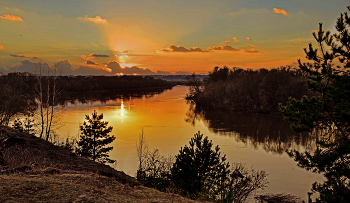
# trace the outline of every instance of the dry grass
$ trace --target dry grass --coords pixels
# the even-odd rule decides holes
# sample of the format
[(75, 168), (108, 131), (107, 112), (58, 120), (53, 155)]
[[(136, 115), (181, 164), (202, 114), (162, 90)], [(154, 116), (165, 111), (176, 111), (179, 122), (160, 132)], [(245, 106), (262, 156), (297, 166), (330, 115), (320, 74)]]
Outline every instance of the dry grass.
[(51, 143), (25, 133), (18, 132), (8, 127), (0, 126), (0, 202), (151, 202), (157, 203), (164, 202), (198, 202), (174, 194), (161, 192), (154, 189), (147, 188), (140, 185), (135, 178), (129, 176), (106, 165), (98, 163), (76, 155), (66, 150), (51, 144)]
[(25, 133), (21, 133), (8, 127), (0, 126), (0, 174), (4, 174), (16, 172), (25, 172), (35, 174), (43, 170), (54, 169), (61, 172), (69, 171), (84, 172), (92, 172), (101, 175), (115, 178), (123, 183), (128, 183), (131, 185), (137, 185), (138, 183), (134, 178), (127, 175), (123, 172), (115, 170), (109, 166), (99, 163), (83, 157), (78, 156), (71, 152), (60, 147), (54, 145), (47, 141)]
[(131, 187), (127, 185), (124, 185), (110, 178), (90, 173), (82, 173), (78, 174), (39, 175), (19, 175), (15, 174), (9, 175), (0, 175), (1, 186), (0, 187), (0, 202), (150, 202), (158, 203), (165, 202), (173, 203), (180, 202), (198, 202), (196, 201), (187, 199), (178, 195), (160, 192), (156, 190), (140, 186)]

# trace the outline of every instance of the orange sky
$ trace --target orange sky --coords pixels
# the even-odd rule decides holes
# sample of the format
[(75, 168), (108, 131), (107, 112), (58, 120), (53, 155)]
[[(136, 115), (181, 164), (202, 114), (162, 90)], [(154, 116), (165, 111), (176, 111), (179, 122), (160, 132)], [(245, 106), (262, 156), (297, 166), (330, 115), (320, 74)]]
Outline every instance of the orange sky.
[(248, 68), (256, 69), (261, 68), (272, 68), (295, 64), (298, 58), (305, 59), (304, 49), (310, 43), (315, 43), (311, 33), (318, 28), (318, 22), (324, 22), (324, 28), (333, 31), (336, 19), (340, 13), (345, 11), (348, 2), (341, 0), (332, 1), (318, 0), (283, 2), (276, 0), (270, 0), (263, 3), (259, 0), (245, 1), (231, 1), (227, 0), (215, 1), (210, 0), (176, 1), (171, 2), (158, 0), (142, 1), (132, 0), (128, 1), (110, 0), (101, 1), (85, 0), (68, 1), (36, 0), (26, 1), (22, 0), (0, 1), (0, 26), (3, 30), (0, 34), (0, 72), (21, 71), (36, 72), (38, 64), (46, 64), (51, 67), (59, 68), (64, 75), (106, 75), (115, 74), (119, 72), (143, 74), (158, 74), (193, 72), (205, 74), (216, 66), (221, 66)]

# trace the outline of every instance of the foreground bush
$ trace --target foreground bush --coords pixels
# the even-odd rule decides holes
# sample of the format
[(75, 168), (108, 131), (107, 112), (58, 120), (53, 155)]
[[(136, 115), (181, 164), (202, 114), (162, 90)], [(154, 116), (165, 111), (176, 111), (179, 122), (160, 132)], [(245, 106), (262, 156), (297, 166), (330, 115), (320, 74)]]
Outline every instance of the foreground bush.
[(215, 190), (220, 184), (230, 173), (229, 167), (229, 163), (227, 163), (225, 155), (221, 156), (220, 149), (217, 145), (214, 150), (212, 148), (213, 144), (206, 136), (203, 140), (203, 135), (198, 132), (191, 139), (188, 146), (180, 149), (179, 153), (176, 157), (176, 160), (171, 170), (172, 176), (172, 180), (174, 183), (175, 187), (180, 194), (192, 198), (197, 198), (202, 193), (213, 192), (210, 190)]
[(222, 155), (218, 146), (214, 148), (212, 141), (198, 132), (191, 139), (188, 146), (181, 148), (178, 155), (175, 156), (175, 162), (171, 164), (172, 157), (167, 158), (160, 156), (157, 149), (149, 151), (143, 135), (141, 133), (137, 146), (139, 161), (140, 165), (137, 174), (137, 180), (146, 186), (155, 188), (162, 191), (175, 192), (192, 199), (211, 200), (219, 202), (233, 202), (237, 203), (244, 202), (252, 192), (258, 189), (263, 189), (268, 185), (266, 180), (267, 174), (265, 171), (256, 171), (252, 168), (251, 170), (246, 169), (243, 164), (237, 163), (232, 166), (226, 161), (225, 155)]

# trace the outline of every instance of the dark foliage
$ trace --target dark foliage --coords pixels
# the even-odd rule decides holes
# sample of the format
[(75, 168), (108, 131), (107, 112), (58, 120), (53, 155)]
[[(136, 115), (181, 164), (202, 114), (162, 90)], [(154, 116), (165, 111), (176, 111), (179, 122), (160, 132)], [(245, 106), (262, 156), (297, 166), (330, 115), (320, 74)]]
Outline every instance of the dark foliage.
[(29, 113), (29, 109), (35, 108), (36, 104), (34, 95), (29, 84), (34, 83), (32, 76), (28, 73), (23, 73), (13, 72), (6, 75), (1, 75), (0, 78), (0, 124), (8, 125), (11, 118), (17, 114)]
[(187, 100), (193, 101), (196, 105), (204, 108), (219, 109), (223, 110), (247, 112), (262, 113), (269, 113), (274, 114), (278, 113), (278, 103), (286, 103), (289, 97), (301, 98), (301, 96), (309, 94), (306, 84), (306, 74), (299, 70), (293, 69), (289, 67), (283, 67), (276, 69), (269, 70), (265, 69), (253, 70), (249, 69), (245, 70), (238, 68), (229, 69), (228, 67), (218, 68), (220, 67), (215, 67), (213, 71), (210, 72), (208, 78), (205, 79), (203, 87), (191, 81), (195, 81), (195, 76), (193, 75), (190, 79), (191, 85), (190, 92), (187, 96)]
[(137, 180), (141, 182), (144, 186), (154, 188), (161, 191), (167, 192), (172, 190), (171, 185), (171, 181), (170, 179), (171, 173), (170, 171), (173, 163), (172, 161), (173, 157), (172, 156), (166, 157), (160, 155), (158, 149), (156, 149), (149, 151), (145, 152), (144, 157), (144, 161), (142, 164), (141, 168), (138, 169), (137, 174)]
[(139, 162), (139, 168), (137, 171), (137, 180), (145, 186), (155, 188), (161, 191), (168, 192), (174, 192), (193, 199), (212, 200), (219, 202), (244, 202), (249, 195), (254, 191), (258, 189), (264, 189), (267, 184), (266, 178), (268, 174), (264, 171), (255, 171), (253, 168), (250, 170), (245, 169), (244, 165), (236, 162), (232, 168), (226, 161), (225, 155), (221, 155), (218, 145), (214, 149), (212, 142), (208, 140), (208, 137), (203, 138), (203, 135), (199, 132), (194, 135), (189, 144), (180, 150), (179, 154), (175, 156), (175, 163), (172, 156), (165, 157), (160, 155), (158, 149), (148, 150), (148, 145), (142, 132), (136, 145)]
[(315, 202), (350, 202), (350, 136), (349, 138), (350, 129), (350, 34), (348, 29), (350, 25), (350, 20), (347, 11), (338, 18), (336, 25), (337, 33), (332, 35), (329, 31), (325, 32), (322, 28), (322, 24), (320, 22), (319, 31), (313, 33), (314, 37), (318, 44), (318, 49), (316, 49), (310, 44), (308, 49), (305, 48), (306, 58), (314, 63), (302, 63), (299, 59), (299, 64), (300, 70), (309, 75), (308, 88), (317, 95), (313, 97), (304, 96), (301, 100), (291, 98), (286, 106), (280, 106), (280, 110), (286, 120), (291, 121), (293, 130), (297, 132), (314, 132), (320, 135), (317, 148), (314, 152), (308, 152), (301, 153), (295, 150), (288, 152), (290, 156), (294, 157), (300, 167), (319, 173), (322, 173), (327, 180), (323, 183), (319, 183), (315, 182), (312, 187), (313, 192), (318, 192), (320, 196)]
[(245, 169), (244, 165), (237, 163), (232, 167), (230, 169), (230, 164), (226, 160), (225, 155), (221, 155), (220, 149), (217, 145), (214, 149), (212, 142), (208, 140), (208, 137), (203, 138), (203, 135), (198, 132), (191, 139), (188, 146), (181, 148), (171, 169), (171, 179), (174, 191), (179, 193), (184, 196), (194, 199), (199, 199), (214, 200), (218, 202), (235, 202), (239, 203), (244, 202), (249, 195), (254, 191), (258, 189), (264, 189), (267, 184), (266, 178), (268, 174), (264, 171), (256, 171), (253, 169), (249, 171)]
[(260, 195), (254, 198), (260, 203), (292, 203), (296, 203), (300, 202), (300, 198), (298, 196), (294, 196), (289, 194), (263, 194), (265, 195)]
[(254, 191), (258, 189), (262, 189), (266, 188), (268, 183), (266, 179), (268, 174), (264, 170), (260, 171), (255, 171), (252, 166), (251, 170), (246, 169), (244, 165), (240, 163), (236, 163), (231, 169), (231, 173), (224, 179), (219, 183), (218, 187), (214, 190), (214, 194), (217, 198), (218, 202), (227, 202), (241, 203), (245, 202), (249, 195)]
[(139, 89), (155, 87), (159, 87), (172, 86), (171, 84), (163, 80), (159, 79), (155, 79), (149, 76), (90, 76), (92, 77), (84, 76), (80, 76), (72, 77), (66, 76), (62, 76), (58, 78), (58, 83), (62, 84), (63, 88), (66, 93), (76, 93), (90, 91), (119, 91), (125, 89)]
[(225, 178), (229, 173), (229, 164), (224, 161), (226, 161), (225, 154), (223, 157), (220, 152), (220, 148), (217, 146), (212, 150), (213, 143), (208, 140), (208, 136), (203, 139), (203, 135), (198, 132), (194, 136), (189, 143), (189, 146), (185, 146), (184, 148), (181, 148), (178, 155), (176, 155), (176, 160), (171, 170), (172, 178), (171, 178), (176, 188), (182, 196), (186, 196), (192, 198), (198, 198), (201, 194), (208, 193), (208, 191), (213, 189), (218, 183), (216, 182)]
[(77, 154), (82, 155), (80, 156), (90, 157), (93, 161), (97, 161), (103, 163), (114, 163), (115, 161), (108, 158), (109, 157), (108, 153), (114, 148), (105, 146), (111, 143), (115, 140), (115, 135), (109, 135), (113, 128), (110, 125), (108, 128), (108, 122), (102, 121), (103, 117), (103, 114), (97, 115), (97, 111), (93, 111), (91, 119), (89, 115), (86, 115), (86, 120), (80, 128), (81, 134), (80, 139), (77, 143), (78, 147), (77, 148)]

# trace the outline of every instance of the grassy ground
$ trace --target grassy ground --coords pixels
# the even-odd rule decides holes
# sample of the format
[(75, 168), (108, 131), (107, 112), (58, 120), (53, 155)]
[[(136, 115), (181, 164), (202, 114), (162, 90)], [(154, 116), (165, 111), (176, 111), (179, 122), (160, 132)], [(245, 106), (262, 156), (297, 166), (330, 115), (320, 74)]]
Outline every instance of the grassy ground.
[(0, 202), (152, 202), (156, 203), (165, 202), (197, 202), (174, 194), (160, 192), (154, 189), (147, 188), (142, 186), (138, 186), (130, 187), (110, 178), (90, 173), (69, 174), (42, 175), (26, 175), (20, 174), (0, 175), (1, 186), (0, 187)]
[(110, 167), (76, 155), (69, 151), (53, 145), (51, 143), (25, 133), (21, 133), (4, 126), (0, 126), (0, 202), (148, 202), (152, 203), (169, 202), (199, 202), (170, 193), (165, 193), (149, 188), (144, 187), (139, 184), (136, 179), (125, 174)]

